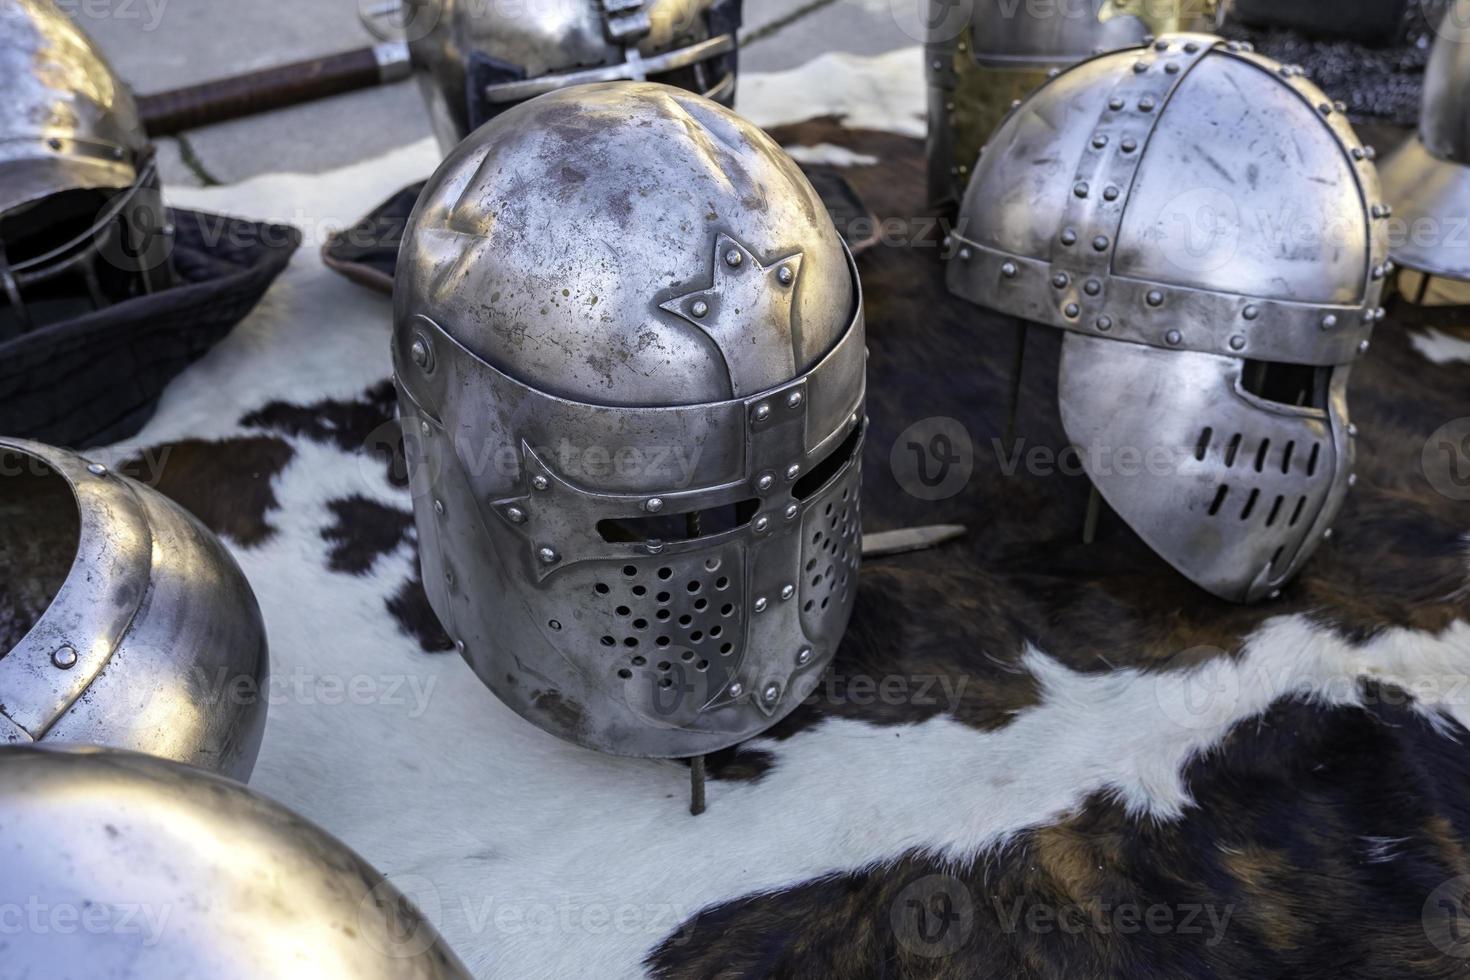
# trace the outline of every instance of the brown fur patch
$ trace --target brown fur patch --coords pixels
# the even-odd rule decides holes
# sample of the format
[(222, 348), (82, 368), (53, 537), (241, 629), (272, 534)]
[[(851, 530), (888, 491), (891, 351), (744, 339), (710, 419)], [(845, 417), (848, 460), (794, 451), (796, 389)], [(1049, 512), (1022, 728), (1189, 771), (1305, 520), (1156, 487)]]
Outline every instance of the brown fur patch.
[(119, 471), (132, 478), (147, 483), (194, 514), (207, 527), (246, 548), (262, 544), (277, 530), (267, 520), (269, 513), (279, 507), (271, 482), (294, 458), (294, 449), (278, 438), (260, 436), (208, 441), (191, 439), (154, 446), (120, 464)]

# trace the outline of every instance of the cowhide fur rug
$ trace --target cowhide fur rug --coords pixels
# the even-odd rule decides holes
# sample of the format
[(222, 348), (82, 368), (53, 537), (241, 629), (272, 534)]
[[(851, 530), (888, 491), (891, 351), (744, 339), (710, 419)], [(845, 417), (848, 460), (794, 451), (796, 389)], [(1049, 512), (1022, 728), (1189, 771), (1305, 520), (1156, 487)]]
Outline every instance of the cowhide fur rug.
[[(409, 501), (377, 449), (390, 442), (389, 302), (326, 271), (315, 246), (437, 163), (427, 142), (334, 174), (266, 177), (228, 188), (174, 191), (174, 204), (296, 224), (308, 242), (254, 315), (170, 388), (156, 417), (133, 443), (92, 454), (152, 480), (224, 535), (255, 587), (270, 633), (274, 674), (268, 731), (252, 784), (344, 839), (412, 896), (479, 976), (512, 978), (729, 977), (1451, 977), (1470, 970), (1470, 594), (1470, 492), (1462, 493), (1470, 447), (1430, 435), (1470, 413), (1470, 330), (1447, 313), (1386, 321), (1352, 380), (1360, 475), (1332, 538), (1280, 600), (1248, 609), (1213, 600), (1175, 574), (1108, 513), (1090, 547), (1079, 540), (1089, 491), (1085, 477), (1009, 467), (993, 448), (1003, 429), (1015, 326), (944, 294), (936, 224), (922, 216), (922, 62), (916, 48), (869, 61), (824, 57), (791, 74), (742, 78), (741, 108), (804, 158), (839, 163), (889, 227), (860, 263), (869, 305), (871, 421), (864, 485), (867, 528), (962, 521), (971, 536), (941, 549), (866, 564), (853, 624), (821, 693), (766, 736), (712, 759), (708, 813), (689, 816), (687, 764), (607, 758), (546, 736), (501, 706), (448, 647), (421, 593)], [(932, 418), (952, 418), (974, 446), (970, 472), (952, 496), (929, 502), (905, 493), (906, 429)], [(1056, 331), (1031, 329), (1018, 431), (1026, 449), (1065, 450), (1055, 405)]]

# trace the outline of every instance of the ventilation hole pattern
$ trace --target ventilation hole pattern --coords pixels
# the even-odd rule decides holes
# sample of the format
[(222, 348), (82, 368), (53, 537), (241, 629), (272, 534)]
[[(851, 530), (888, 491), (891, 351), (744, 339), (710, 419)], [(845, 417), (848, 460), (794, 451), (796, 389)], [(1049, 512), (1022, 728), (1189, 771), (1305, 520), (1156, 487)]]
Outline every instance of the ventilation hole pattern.
[(861, 558), (860, 468), (854, 465), (845, 477), (829, 488), (822, 498), (812, 502), (804, 526), (799, 598), (803, 620), (811, 636), (813, 624), (821, 622), (829, 610), (850, 602), (856, 591), (856, 580)]

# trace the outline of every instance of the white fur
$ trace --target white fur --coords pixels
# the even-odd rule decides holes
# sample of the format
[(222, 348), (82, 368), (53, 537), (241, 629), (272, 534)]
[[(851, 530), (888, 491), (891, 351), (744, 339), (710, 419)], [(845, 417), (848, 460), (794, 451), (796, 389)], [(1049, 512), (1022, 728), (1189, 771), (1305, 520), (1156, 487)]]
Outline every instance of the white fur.
[(873, 166), (879, 162), (878, 158), (868, 154), (858, 153), (847, 148), (827, 143), (820, 143), (812, 146), (789, 146), (785, 147), (788, 154), (799, 163), (808, 164), (823, 164), (839, 167)]
[[(1252, 636), (1238, 659), (1219, 657), (1188, 673), (1073, 672), (1039, 650), (1028, 650), (1023, 663), (1042, 681), (1043, 700), (997, 731), (981, 732), (943, 716), (896, 728), (836, 719), (783, 741), (755, 743), (775, 758), (775, 769), (757, 783), (711, 783), (707, 814), (689, 817), (685, 765), (604, 757), (546, 736), (501, 705), (454, 655), (428, 656), (399, 631), (383, 604), (413, 570), (407, 547), (383, 559), (361, 578), (326, 571), (328, 500), (356, 493), (409, 508), (409, 499), (386, 485), (380, 464), (305, 440), (293, 440), (297, 455), (274, 485), (282, 507), (269, 516), (280, 532), (262, 546), (235, 552), (256, 590), (270, 634), (275, 682), (265, 743), (252, 783), (346, 841), (412, 895), (477, 974), (510, 979), (639, 977), (643, 958), (702, 907), (893, 859), (916, 848), (961, 861), (1066, 814), (1095, 792), (1112, 791), (1138, 818), (1174, 819), (1192, 804), (1182, 769), (1281, 697), (1299, 696), (1336, 704), (1357, 703), (1357, 677), (1380, 677), (1420, 691), (1420, 708), (1470, 723), (1465, 697), (1450, 680), (1470, 676), (1470, 628), (1461, 622), (1434, 636), (1394, 629), (1358, 648), (1296, 616), (1274, 619)], [(240, 414), (279, 397), (298, 403), (354, 395), (388, 374), (389, 303), (326, 271), (317, 254), (318, 232), (252, 318), (174, 384), (137, 444), (235, 434)], [(918, 135), (922, 78), (916, 49), (870, 61), (828, 56), (797, 72), (742, 78), (742, 105), (764, 124), (842, 110), (853, 124)], [(230, 188), (176, 191), (175, 204), (323, 226), (348, 223), (435, 164), (432, 147), (422, 143), (366, 164), (319, 176), (271, 176)]]
[(1449, 335), (1433, 327), (1429, 327), (1422, 332), (1410, 332), (1409, 339), (1413, 348), (1430, 361), (1439, 364), (1461, 361), (1470, 361), (1470, 341)]

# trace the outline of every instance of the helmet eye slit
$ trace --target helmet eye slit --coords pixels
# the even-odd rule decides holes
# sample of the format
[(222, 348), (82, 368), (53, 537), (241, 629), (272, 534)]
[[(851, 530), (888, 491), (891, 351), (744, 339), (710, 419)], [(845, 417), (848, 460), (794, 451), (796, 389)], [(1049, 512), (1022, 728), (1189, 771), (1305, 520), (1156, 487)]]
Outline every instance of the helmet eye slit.
[(690, 512), (633, 517), (604, 519), (597, 523), (597, 532), (604, 541), (610, 543), (636, 543), (650, 540), (671, 541), (688, 541), (717, 535), (746, 526), (759, 510), (760, 501), (753, 498), (734, 503)]
[(814, 495), (835, 477), (853, 458), (861, 441), (863, 426), (859, 423), (840, 445), (825, 457), (796, 482), (791, 493), (799, 501), (804, 500)]

